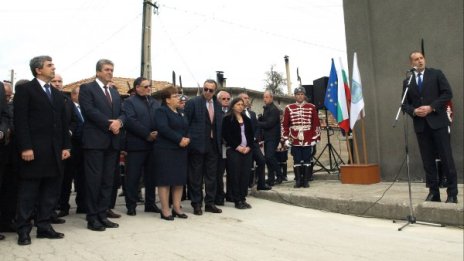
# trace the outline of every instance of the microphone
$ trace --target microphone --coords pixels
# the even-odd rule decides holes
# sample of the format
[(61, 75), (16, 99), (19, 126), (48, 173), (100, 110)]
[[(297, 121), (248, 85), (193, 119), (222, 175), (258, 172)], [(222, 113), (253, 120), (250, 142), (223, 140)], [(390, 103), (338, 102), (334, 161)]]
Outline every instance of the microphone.
[(417, 68), (415, 67), (410, 68), (412, 69), (407, 70), (408, 74), (410, 72), (413, 72), (417, 70)]

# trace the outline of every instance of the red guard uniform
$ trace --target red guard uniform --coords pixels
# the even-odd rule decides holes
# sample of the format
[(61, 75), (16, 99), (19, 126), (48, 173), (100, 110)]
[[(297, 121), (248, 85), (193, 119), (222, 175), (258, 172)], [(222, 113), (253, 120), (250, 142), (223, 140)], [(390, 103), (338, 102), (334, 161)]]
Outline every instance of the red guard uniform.
[(320, 123), (317, 110), (314, 104), (303, 102), (301, 103), (296, 103), (290, 104), (285, 107), (283, 118), (282, 127), (282, 138), (289, 141), (292, 146), (312, 146), (320, 141)]

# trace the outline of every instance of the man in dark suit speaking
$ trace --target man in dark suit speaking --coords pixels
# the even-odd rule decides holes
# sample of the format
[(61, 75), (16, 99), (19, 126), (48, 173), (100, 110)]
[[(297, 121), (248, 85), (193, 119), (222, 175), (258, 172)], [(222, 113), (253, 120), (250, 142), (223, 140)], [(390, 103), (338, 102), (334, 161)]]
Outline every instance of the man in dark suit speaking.
[(95, 231), (103, 231), (107, 228), (117, 228), (119, 225), (107, 219), (107, 213), (109, 207), (113, 184), (113, 177), (120, 148), (120, 139), (119, 134), (124, 122), (124, 118), (121, 114), (121, 99), (117, 90), (108, 86), (113, 77), (114, 64), (110, 60), (102, 59), (96, 63), (96, 77), (95, 81), (80, 86), (79, 103), (85, 120), (82, 131), (82, 147), (84, 151), (84, 168), (86, 183), (86, 192), (88, 229)]
[[(403, 105), (403, 110), (413, 118), (413, 123), (417, 138), (425, 172), (426, 172), (426, 182), (430, 192), (425, 201), (440, 201), (439, 187), (435, 162), (437, 152), (443, 165), (443, 170), (448, 180), (447, 197), (446, 203), (457, 203), (457, 175), (451, 149), (448, 127), (450, 123), (447, 117), (446, 108), (446, 104), (452, 97), (452, 93), (451, 88), (445, 76), (441, 70), (425, 67), (426, 64), (424, 56), (420, 51), (414, 51), (409, 56), (411, 65), (415, 70), (412, 76), (414, 78), (410, 84), (406, 99)], [(403, 91), (407, 86), (409, 78), (403, 82)]]
[(58, 201), (64, 168), (63, 160), (70, 157), (70, 142), (69, 138), (64, 97), (61, 92), (51, 87), (50, 82), (55, 77), (55, 67), (50, 56), (37, 56), (30, 61), (30, 68), (35, 78), (29, 82), (17, 87), (14, 99), (14, 122), (17, 145), (20, 154), (19, 171), (21, 180), (18, 196), (17, 225), (18, 245), (30, 245), (31, 241), (29, 234), (32, 228), (30, 220), (36, 210), (35, 222), (37, 229), (37, 238), (45, 238), (56, 239), (63, 238), (64, 234), (55, 231), (50, 222), (51, 215)]

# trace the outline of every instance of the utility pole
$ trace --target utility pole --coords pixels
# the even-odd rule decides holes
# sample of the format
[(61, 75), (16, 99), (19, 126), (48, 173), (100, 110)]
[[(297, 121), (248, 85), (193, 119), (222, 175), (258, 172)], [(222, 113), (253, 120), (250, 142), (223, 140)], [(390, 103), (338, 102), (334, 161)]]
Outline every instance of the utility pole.
[(286, 70), (286, 76), (288, 92), (288, 95), (290, 95), (292, 94), (291, 87), (290, 69), (289, 66), (289, 56), (285, 55), (284, 57)]
[(151, 28), (152, 8), (155, 8), (154, 13), (157, 13), (158, 9), (158, 5), (150, 0), (143, 0), (143, 10), (142, 33), (142, 42), (141, 65), (141, 76), (146, 78), (152, 81), (151, 51)]

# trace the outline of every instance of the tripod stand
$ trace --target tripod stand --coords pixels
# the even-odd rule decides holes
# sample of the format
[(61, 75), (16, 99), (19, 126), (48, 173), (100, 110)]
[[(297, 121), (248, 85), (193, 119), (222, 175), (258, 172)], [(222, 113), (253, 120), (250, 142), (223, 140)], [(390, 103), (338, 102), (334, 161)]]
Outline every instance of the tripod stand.
[[(331, 135), (329, 131), (330, 127), (329, 127), (327, 110), (325, 110), (326, 121), (326, 125), (327, 143), (321, 152), (315, 159), (315, 165), (322, 167), (318, 170), (313, 171), (315, 172), (319, 172), (318, 171), (324, 170), (329, 174), (334, 171), (339, 171), (340, 167), (340, 165), (344, 163), (340, 156), (337, 152), (333, 146), (330, 141), (330, 137)], [(327, 148), (329, 155), (329, 166), (327, 167), (322, 164), (319, 160), (320, 158), (324, 153)]]
[[(408, 182), (409, 204), (409, 214), (406, 218), (407, 223), (400, 227), (397, 231), (402, 231), (402, 229), (411, 224), (415, 224), (415, 223), (419, 224), (435, 226), (444, 226), (440, 225), (428, 223), (417, 222), (415, 217), (413, 205), (412, 200), (411, 181), (410, 170), (410, 166), (408, 140), (408, 126), (406, 120), (404, 122), (404, 134), (405, 146), (406, 162), (406, 166)], [(411, 73), (411, 75), (409, 79), (405, 90), (394, 122), (392, 127), (395, 128), (398, 120), (399, 116), (410, 86), (411, 80), (415, 73)], [(397, 223), (394, 219), (392, 223)]]

